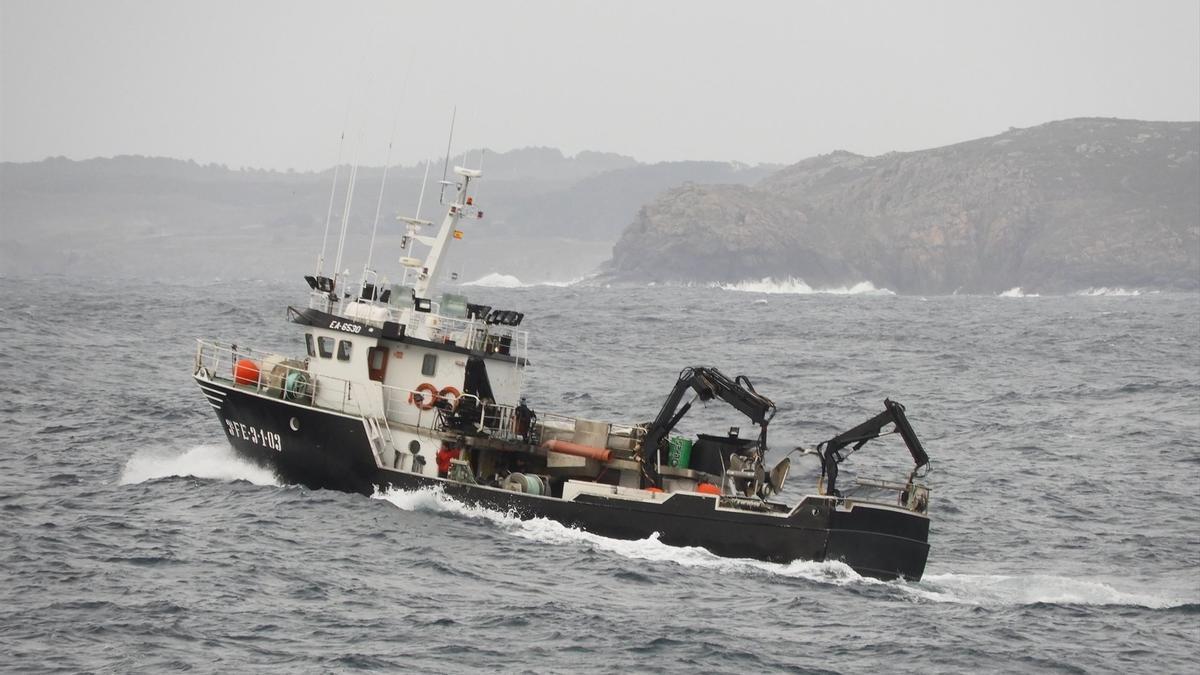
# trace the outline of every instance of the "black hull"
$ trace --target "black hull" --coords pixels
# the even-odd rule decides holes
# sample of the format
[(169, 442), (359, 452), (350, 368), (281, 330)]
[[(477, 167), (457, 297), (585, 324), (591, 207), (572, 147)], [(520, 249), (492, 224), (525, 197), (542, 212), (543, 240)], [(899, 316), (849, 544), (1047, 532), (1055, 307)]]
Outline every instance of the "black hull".
[(885, 579), (921, 579), (928, 554), (928, 518), (891, 507), (861, 504), (838, 508), (834, 499), (810, 495), (788, 514), (767, 514), (718, 508), (715, 497), (680, 492), (661, 502), (639, 502), (583, 493), (570, 501), (466, 484), (378, 467), (362, 419), (298, 405), (198, 379), (234, 447), (242, 455), (274, 470), (283, 481), (309, 487), (372, 494), (377, 488), (414, 489), (437, 487), (454, 500), (506, 512), (524, 519), (543, 517), (606, 537), (634, 540), (657, 535), (668, 545), (702, 547), (718, 555), (775, 562), (840, 560), (862, 575)]

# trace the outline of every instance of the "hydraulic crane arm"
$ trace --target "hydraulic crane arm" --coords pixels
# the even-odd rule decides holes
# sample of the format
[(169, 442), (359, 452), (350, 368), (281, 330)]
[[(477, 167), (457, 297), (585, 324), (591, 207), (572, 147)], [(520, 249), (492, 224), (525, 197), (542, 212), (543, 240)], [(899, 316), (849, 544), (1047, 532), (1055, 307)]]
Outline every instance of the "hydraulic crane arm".
[[(659, 451), (670, 432), (690, 409), (696, 398), (704, 401), (719, 398), (744, 414), (754, 423), (760, 426), (760, 448), (766, 452), (766, 428), (776, 411), (775, 404), (769, 399), (758, 394), (747, 377), (741, 375), (732, 380), (715, 368), (695, 366), (683, 370), (655, 420), (648, 426), (639, 457), (644, 470), (644, 482), (657, 487), (660, 481), (656, 463)], [(689, 389), (696, 391), (696, 397), (681, 406), (684, 396)]]
[[(884, 427), (894, 423), (896, 432), (902, 437), (914, 461), (915, 469), (929, 464), (929, 458), (904, 414), (904, 407), (899, 403), (885, 398), (883, 412), (855, 427), (818, 445), (822, 461), (822, 472), (828, 478), (827, 493), (836, 495), (836, 481), (838, 470), (838, 465), (849, 453), (859, 449), (869, 441), (880, 436)], [(850, 451), (846, 453), (840, 452), (848, 446), (852, 446)]]

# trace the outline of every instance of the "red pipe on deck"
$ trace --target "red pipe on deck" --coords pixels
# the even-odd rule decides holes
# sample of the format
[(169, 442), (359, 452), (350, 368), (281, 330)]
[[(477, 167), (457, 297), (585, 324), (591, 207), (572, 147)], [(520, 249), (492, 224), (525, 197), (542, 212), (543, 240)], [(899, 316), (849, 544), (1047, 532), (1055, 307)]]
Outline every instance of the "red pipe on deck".
[(593, 459), (604, 462), (608, 462), (611, 458), (611, 451), (605, 448), (599, 448), (563, 440), (549, 440), (542, 444), (542, 447), (554, 452)]

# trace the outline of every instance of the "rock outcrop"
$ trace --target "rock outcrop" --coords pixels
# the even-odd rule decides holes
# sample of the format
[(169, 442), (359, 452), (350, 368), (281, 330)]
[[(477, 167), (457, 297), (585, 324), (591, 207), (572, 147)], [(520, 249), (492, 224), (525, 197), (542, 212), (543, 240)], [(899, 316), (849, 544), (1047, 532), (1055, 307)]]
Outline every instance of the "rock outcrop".
[(1107, 286), (1193, 289), (1200, 286), (1200, 123), (1149, 122), (1108, 119), (1065, 120), (936, 149), (871, 157), (839, 152), (805, 160), (769, 176), (753, 186), (686, 186), (669, 191), (643, 208), (616, 245), (605, 278), (634, 281), (724, 282), (748, 279), (797, 277), (814, 286), (845, 285), (866, 280), (902, 293), (999, 292), (1013, 287), (1052, 292)]

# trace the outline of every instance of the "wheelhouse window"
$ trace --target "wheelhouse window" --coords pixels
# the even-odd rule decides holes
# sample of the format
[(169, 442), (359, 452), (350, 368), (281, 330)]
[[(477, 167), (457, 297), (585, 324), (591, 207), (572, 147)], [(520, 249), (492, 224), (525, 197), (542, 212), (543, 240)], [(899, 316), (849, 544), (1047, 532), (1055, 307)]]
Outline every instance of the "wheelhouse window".
[(421, 373), (425, 376), (433, 377), (436, 373), (437, 361), (437, 354), (426, 354), (423, 358)]
[(317, 338), (319, 355), (323, 358), (330, 358), (333, 356), (334, 344), (335, 340), (330, 337), (325, 337), (324, 336)]
[(340, 340), (338, 344), (338, 351), (337, 356), (338, 360), (346, 361), (350, 360), (352, 343), (347, 340)]
[(311, 333), (306, 333), (305, 336), (306, 347), (307, 353), (309, 357), (316, 357), (317, 355), (314, 338)]

